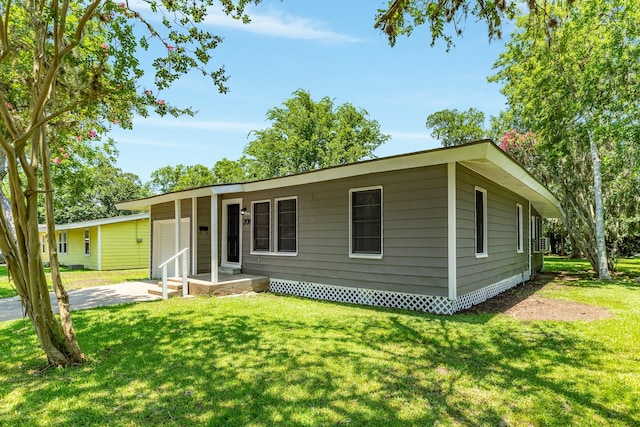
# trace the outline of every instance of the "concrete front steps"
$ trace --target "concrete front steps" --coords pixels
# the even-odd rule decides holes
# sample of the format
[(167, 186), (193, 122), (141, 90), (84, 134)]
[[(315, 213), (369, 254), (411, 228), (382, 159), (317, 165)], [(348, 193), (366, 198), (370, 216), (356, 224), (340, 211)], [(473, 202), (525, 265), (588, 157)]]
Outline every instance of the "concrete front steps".
[[(179, 277), (172, 277), (167, 279), (167, 283), (168, 297), (181, 296), (182, 294), (182, 279)], [(151, 286), (148, 291), (148, 293), (154, 295), (163, 296), (162, 287), (162, 281), (159, 281), (157, 286)]]
[[(188, 278), (188, 290), (190, 296), (199, 295), (214, 296), (218, 297), (223, 296), (241, 294), (249, 292), (263, 292), (269, 290), (269, 278), (264, 276), (257, 276), (245, 274), (237, 274), (231, 275), (221, 274), (217, 283), (213, 283), (209, 281), (193, 278)], [(182, 279), (178, 277), (167, 278), (168, 297), (182, 296)], [(158, 286), (150, 285), (149, 293), (155, 295), (162, 296), (162, 282), (158, 281)]]

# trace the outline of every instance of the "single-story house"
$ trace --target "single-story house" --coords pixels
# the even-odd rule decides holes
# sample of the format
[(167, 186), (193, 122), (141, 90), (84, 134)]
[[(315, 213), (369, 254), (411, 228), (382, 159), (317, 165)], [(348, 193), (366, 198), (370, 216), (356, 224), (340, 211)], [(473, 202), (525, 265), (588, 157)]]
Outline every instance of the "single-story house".
[[(59, 225), (55, 225), (58, 257), (60, 265), (95, 270), (111, 270), (148, 268), (150, 240), (149, 217), (148, 212), (130, 215), (85, 221)], [(47, 225), (40, 225), (41, 257), (44, 263), (49, 263), (49, 253), (47, 241)]]
[(149, 211), (151, 223), (151, 276), (160, 277), (159, 265), (184, 248), (188, 248), (190, 275), (209, 273), (212, 282), (217, 283), (219, 271), (269, 276), (271, 291), (329, 300), (443, 313), (452, 313), (483, 301), (530, 278), (543, 267), (542, 218), (562, 216), (557, 198), (519, 164), (488, 140), (469, 144), (371, 160), (255, 182), (202, 187), (121, 203), (117, 208)]

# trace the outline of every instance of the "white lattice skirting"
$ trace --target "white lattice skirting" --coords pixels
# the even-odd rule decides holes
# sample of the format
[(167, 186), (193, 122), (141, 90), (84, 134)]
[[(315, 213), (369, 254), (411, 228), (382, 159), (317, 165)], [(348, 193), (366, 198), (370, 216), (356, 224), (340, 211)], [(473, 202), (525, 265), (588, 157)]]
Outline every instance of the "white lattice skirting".
[(460, 296), (455, 301), (446, 297), (403, 293), (397, 292), (345, 287), (271, 278), (270, 287), (271, 292), (295, 295), (309, 298), (374, 306), (378, 306), (428, 312), (439, 314), (452, 314), (484, 301), (530, 278), (530, 273), (525, 273), (514, 276), (470, 293)]

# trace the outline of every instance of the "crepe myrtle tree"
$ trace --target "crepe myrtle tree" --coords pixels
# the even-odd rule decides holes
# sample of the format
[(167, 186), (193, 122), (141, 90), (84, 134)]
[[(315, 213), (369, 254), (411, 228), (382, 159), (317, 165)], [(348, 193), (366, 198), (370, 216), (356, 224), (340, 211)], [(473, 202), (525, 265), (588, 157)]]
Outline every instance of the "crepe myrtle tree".
[[(260, 0), (144, 0), (135, 3), (100, 0), (85, 1), (53, 0), (7, 1), (0, 2), (0, 151), (5, 167), (1, 172), (7, 207), (0, 216), (0, 246), (26, 315), (33, 324), (40, 344), (50, 365), (61, 366), (83, 362), (85, 358), (78, 344), (69, 309), (69, 300), (60, 280), (54, 228), (52, 169), (65, 160), (71, 142), (89, 145), (111, 126), (131, 127), (133, 114), (145, 116), (152, 112), (162, 115), (193, 114), (189, 109), (175, 107), (160, 94), (181, 76), (194, 69), (208, 76), (220, 92), (226, 92), (224, 68), (210, 66), (212, 50), (223, 40), (203, 29), (202, 25), (210, 9), (216, 6), (232, 17), (246, 21), (245, 6)], [(44, 197), (53, 285), (60, 315), (59, 320), (54, 314), (41, 258), (38, 230), (38, 200)], [(140, 64), (140, 50), (150, 50), (158, 55), (150, 64)], [(148, 87), (143, 87), (144, 65), (155, 70)]]

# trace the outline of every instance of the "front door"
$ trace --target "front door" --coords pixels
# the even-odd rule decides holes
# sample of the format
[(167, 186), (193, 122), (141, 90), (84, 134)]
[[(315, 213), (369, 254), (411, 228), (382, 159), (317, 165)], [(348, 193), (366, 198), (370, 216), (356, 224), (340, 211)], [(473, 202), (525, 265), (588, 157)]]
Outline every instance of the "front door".
[(241, 218), (241, 211), (242, 199), (228, 199), (222, 201), (222, 215), (221, 222), (222, 226), (220, 238), (221, 256), (221, 267), (241, 268), (242, 256), (242, 241)]
[(226, 262), (236, 264), (240, 261), (240, 204), (227, 204), (227, 241)]

